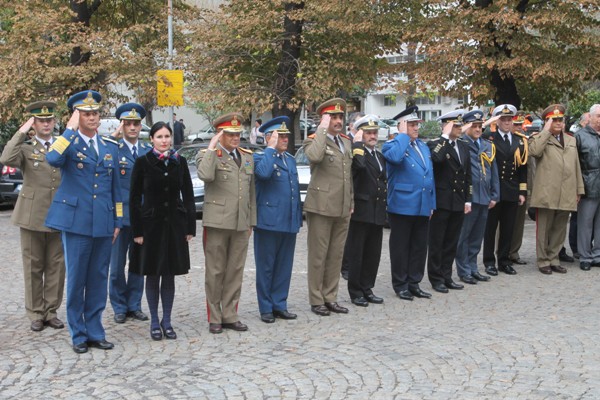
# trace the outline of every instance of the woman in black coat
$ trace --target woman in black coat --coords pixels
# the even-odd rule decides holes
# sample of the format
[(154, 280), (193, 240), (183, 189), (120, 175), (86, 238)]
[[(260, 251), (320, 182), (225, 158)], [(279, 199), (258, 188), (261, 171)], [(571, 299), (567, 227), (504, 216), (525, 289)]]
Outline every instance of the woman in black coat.
[[(150, 133), (153, 150), (136, 160), (132, 173), (130, 199), (131, 226), (135, 244), (132, 253), (129, 267), (131, 271), (146, 276), (146, 295), (151, 316), (151, 337), (155, 340), (161, 340), (163, 335), (168, 339), (176, 339), (176, 334), (171, 325), (171, 314), (175, 292), (174, 275), (188, 274), (190, 263), (188, 242), (196, 233), (195, 207), (192, 182), (186, 160), (171, 149), (173, 139), (171, 129), (165, 122), (158, 122), (152, 126)], [(159, 295), (162, 302), (163, 318), (159, 325), (158, 312)]]

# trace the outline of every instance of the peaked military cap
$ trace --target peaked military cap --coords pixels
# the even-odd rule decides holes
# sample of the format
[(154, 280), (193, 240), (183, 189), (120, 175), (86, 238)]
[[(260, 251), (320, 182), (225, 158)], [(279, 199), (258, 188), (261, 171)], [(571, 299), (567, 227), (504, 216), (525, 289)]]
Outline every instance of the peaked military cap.
[(318, 106), (316, 111), (319, 115), (328, 114), (344, 114), (346, 109), (346, 103), (343, 99), (339, 98), (334, 98), (329, 100), (328, 100)]
[(483, 112), (480, 110), (476, 109), (466, 113), (462, 115), (462, 119), (463, 123), (482, 123), (483, 121)]
[(102, 96), (98, 92), (91, 90), (87, 90), (75, 94), (68, 99), (67, 104), (68, 108), (71, 110), (77, 109), (83, 111), (96, 111), (100, 109), (101, 105)]
[(512, 117), (516, 115), (517, 111), (516, 107), (512, 105), (508, 104), (503, 104), (498, 106), (493, 110), (492, 115), (495, 116), (510, 116)]
[(372, 130), (378, 130), (379, 128), (379, 118), (374, 115), (370, 114), (364, 116), (357, 120), (354, 124), (355, 129), (357, 130), (362, 129), (363, 131)]
[(237, 112), (233, 112), (221, 116), (214, 121), (213, 125), (217, 131), (222, 129), (226, 132), (235, 133), (242, 133), (242, 127), (243, 117), (241, 113)]
[(269, 134), (276, 130), (279, 135), (285, 135), (290, 134), (289, 128), (290, 122), (290, 118), (286, 116), (281, 116), (272, 119), (262, 124), (259, 128), (259, 132), (266, 134)]
[(126, 103), (117, 108), (115, 115), (116, 118), (122, 120), (135, 120), (140, 121), (146, 116), (146, 112), (143, 106), (139, 104), (135, 103)]
[(398, 114), (394, 117), (392, 118), (397, 121), (401, 119), (405, 120), (407, 122), (422, 122), (422, 119), (420, 119), (417, 113), (418, 109), (418, 106), (411, 106), (406, 109)]
[(463, 117), (462, 117), (465, 113), (465, 109), (457, 109), (459, 110), (454, 110), (447, 113), (437, 118), (437, 121), (439, 121), (443, 123), (451, 122), (455, 125), (462, 125), (463, 121)]
[(30, 104), (26, 106), (26, 111), (29, 115), (39, 119), (45, 119), (54, 118), (54, 111), (56, 107), (56, 103), (49, 101), (39, 101)]
[(561, 104), (553, 104), (546, 108), (542, 113), (542, 118), (545, 120), (549, 118), (563, 118), (565, 113), (565, 107)]

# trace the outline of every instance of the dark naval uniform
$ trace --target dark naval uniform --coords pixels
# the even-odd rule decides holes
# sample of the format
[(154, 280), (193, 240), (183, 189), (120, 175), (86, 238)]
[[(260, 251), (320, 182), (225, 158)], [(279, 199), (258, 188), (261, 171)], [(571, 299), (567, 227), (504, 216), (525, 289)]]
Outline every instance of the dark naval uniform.
[(436, 209), (433, 213), (430, 222), (428, 240), (428, 275), (432, 286), (446, 285), (451, 289), (452, 281), (452, 269), (459, 237), (465, 213), (465, 204), (471, 202), (472, 195), (470, 158), (468, 144), (463, 140), (450, 141), (446, 138), (442, 137), (428, 143), (434, 168), (434, 172), (436, 192)]
[[(257, 223), (254, 232), (254, 248), (256, 268), (256, 288), (260, 314), (273, 314), (277, 316), (282, 312), (287, 310), (287, 299), (290, 285), (296, 239), (297, 234), (302, 224), (302, 215), (299, 192), (298, 174), (294, 157), (290, 154), (285, 152), (278, 154), (275, 149), (270, 147), (265, 149), (264, 155), (255, 155), (255, 164)], [(270, 121), (262, 125), (267, 125)]]
[[(66, 129), (62, 136), (54, 143), (47, 155), (47, 160), (50, 165), (61, 168), (62, 181), (50, 207), (46, 221), (46, 226), (61, 231), (67, 271), (67, 293), (66, 302), (68, 323), (73, 344), (78, 345), (88, 342), (100, 342), (105, 340), (105, 333), (102, 323), (102, 314), (106, 305), (108, 272), (111, 252), (111, 244), (115, 229), (122, 227), (122, 218), (123, 214), (119, 178), (117, 142), (97, 135), (90, 139), (81, 134), (70, 129)], [(94, 139), (94, 149), (87, 143)]]

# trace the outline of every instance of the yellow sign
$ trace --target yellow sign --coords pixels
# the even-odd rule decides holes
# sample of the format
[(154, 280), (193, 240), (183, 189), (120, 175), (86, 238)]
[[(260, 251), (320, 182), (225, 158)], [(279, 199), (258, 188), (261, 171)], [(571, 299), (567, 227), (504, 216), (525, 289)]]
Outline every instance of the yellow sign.
[(157, 105), (161, 107), (170, 106), (184, 106), (183, 95), (183, 84), (184, 80), (183, 75), (183, 71), (179, 70), (157, 70)]

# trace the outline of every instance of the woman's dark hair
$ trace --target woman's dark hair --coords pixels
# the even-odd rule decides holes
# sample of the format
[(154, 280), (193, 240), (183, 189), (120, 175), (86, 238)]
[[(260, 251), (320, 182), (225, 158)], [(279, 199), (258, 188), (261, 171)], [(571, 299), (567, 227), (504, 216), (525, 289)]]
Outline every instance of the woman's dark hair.
[(149, 136), (152, 137), (156, 134), (155, 133), (163, 128), (165, 128), (169, 131), (172, 136), (172, 133), (173, 135), (171, 127), (166, 123), (161, 121), (156, 123), (151, 127), (150, 131)]

